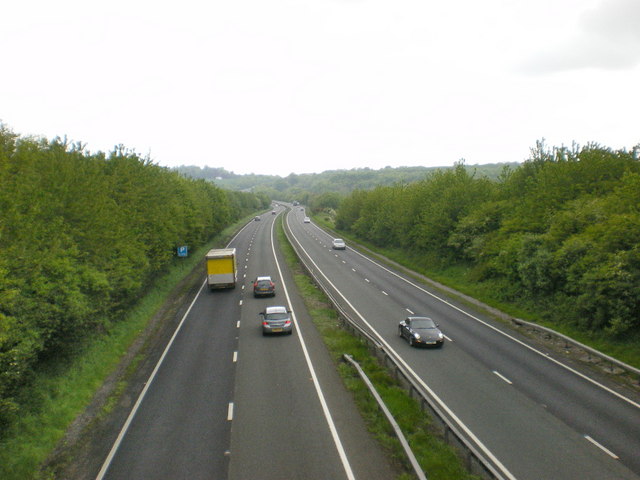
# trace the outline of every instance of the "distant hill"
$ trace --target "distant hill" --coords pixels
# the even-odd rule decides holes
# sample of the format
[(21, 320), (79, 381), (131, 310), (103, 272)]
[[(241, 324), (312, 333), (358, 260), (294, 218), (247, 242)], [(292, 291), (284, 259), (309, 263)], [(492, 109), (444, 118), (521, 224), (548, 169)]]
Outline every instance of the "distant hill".
[[(347, 194), (355, 190), (369, 190), (379, 186), (386, 186), (404, 183), (410, 183), (421, 180), (430, 172), (441, 169), (450, 169), (455, 167), (387, 167), (376, 170), (368, 168), (361, 168), (346, 170), (329, 170), (321, 173), (299, 174), (291, 174), (285, 177), (270, 175), (259, 175), (255, 174), (239, 175), (221, 168), (190, 166), (181, 166), (174, 169), (184, 176), (211, 181), (223, 188), (231, 190), (255, 190), (266, 191), (272, 198), (289, 198), (299, 192), (318, 194), (329, 192)], [(478, 165), (464, 165), (469, 172), (477, 177), (486, 177), (492, 179), (497, 179), (506, 167), (517, 168), (518, 162)]]

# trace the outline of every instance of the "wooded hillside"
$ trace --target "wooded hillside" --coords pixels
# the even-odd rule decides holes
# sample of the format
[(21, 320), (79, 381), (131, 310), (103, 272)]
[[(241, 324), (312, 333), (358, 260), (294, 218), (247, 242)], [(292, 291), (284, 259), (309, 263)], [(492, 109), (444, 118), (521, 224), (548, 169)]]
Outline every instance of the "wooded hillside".
[(470, 280), (487, 284), (499, 299), (533, 309), (550, 322), (563, 322), (612, 338), (640, 334), (640, 145), (631, 151), (615, 151), (595, 145), (578, 148), (547, 148), (539, 142), (529, 160), (517, 168), (509, 168), (496, 180), (473, 175), (460, 164), (455, 169), (432, 172), (423, 181), (354, 192), (341, 202), (336, 218), (336, 227), (382, 247), (402, 249), (423, 265), (460, 265), (466, 268)]
[(61, 140), (22, 138), (0, 125), (0, 432), (20, 413), (16, 395), (42, 361), (67, 355), (88, 336), (108, 330), (136, 300), (155, 277), (174, 260), (177, 246), (186, 245), (194, 250), (232, 222), (251, 212), (268, 207), (270, 199), (246, 193), (225, 191), (204, 180), (187, 179), (176, 172), (158, 166), (121, 147), (106, 155), (85, 153), (79, 144), (68, 144)]

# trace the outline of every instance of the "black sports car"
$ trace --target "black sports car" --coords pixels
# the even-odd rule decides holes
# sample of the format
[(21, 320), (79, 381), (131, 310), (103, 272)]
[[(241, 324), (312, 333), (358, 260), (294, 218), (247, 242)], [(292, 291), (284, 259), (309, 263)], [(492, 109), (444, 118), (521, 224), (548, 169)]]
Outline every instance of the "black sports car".
[(441, 347), (444, 342), (444, 336), (439, 329), (437, 324), (430, 318), (426, 317), (413, 316), (409, 316), (399, 324), (399, 335), (407, 340), (411, 346), (417, 346), (421, 345), (426, 346)]

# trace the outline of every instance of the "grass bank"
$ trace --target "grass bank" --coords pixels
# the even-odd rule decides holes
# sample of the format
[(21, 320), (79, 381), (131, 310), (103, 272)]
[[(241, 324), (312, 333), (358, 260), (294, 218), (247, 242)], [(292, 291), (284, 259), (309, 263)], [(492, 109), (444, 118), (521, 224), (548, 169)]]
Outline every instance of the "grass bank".
[(405, 391), (369, 351), (365, 343), (339, 326), (339, 319), (336, 311), (321, 290), (317, 288), (305, 271), (287, 240), (280, 224), (277, 230), (280, 247), (293, 274), (296, 284), (305, 302), (306, 307), (325, 343), (347, 388), (351, 391), (369, 429), (387, 452), (400, 472), (398, 480), (407, 480), (415, 478), (401, 445), (368, 389), (353, 367), (341, 361), (342, 355), (348, 353), (359, 363), (370, 379), (399, 424), (420, 464), (430, 480), (469, 480), (478, 478), (466, 472), (462, 462), (453, 448), (446, 444), (432, 424), (431, 418), (422, 411), (418, 402), (410, 397)]
[[(211, 246), (205, 246), (191, 253), (189, 257), (176, 259), (165, 275), (158, 279), (148, 292), (122, 320), (112, 325), (107, 333), (87, 341), (74, 356), (63, 361), (52, 362), (37, 373), (31, 385), (22, 392), (19, 400), (24, 407), (24, 414), (8, 432), (3, 432), (0, 442), (0, 479), (7, 480), (42, 479), (55, 477), (51, 472), (43, 468), (43, 464), (62, 439), (71, 423), (91, 402), (96, 392), (118, 365), (131, 346), (145, 329), (156, 313), (163, 305), (176, 286), (189, 274), (202, 259)], [(226, 229), (210, 243), (215, 246), (225, 245), (231, 237), (250, 217)], [(114, 402), (107, 401), (99, 415), (108, 414)], [(110, 397), (114, 399), (124, 387), (122, 380)], [(134, 358), (128, 369), (134, 369), (137, 362)]]

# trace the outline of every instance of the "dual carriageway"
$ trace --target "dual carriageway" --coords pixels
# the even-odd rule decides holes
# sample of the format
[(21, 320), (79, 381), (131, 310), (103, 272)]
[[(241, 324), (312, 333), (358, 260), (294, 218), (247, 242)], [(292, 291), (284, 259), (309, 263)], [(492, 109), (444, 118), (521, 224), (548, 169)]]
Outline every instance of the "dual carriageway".
[[(209, 292), (204, 283), (188, 308), (161, 359), (101, 465), (96, 479), (142, 478), (275, 479), (390, 479), (395, 473), (363, 423), (307, 313), (275, 241), (274, 222), (277, 216), (264, 215), (261, 222), (249, 222), (230, 243), (238, 252), (238, 289)], [(640, 474), (640, 407), (636, 401), (589, 379), (495, 321), (431, 290), (348, 247), (343, 251), (331, 250), (331, 236), (312, 223), (303, 223), (304, 211), (277, 209), (296, 249), (314, 274), (359, 324), (377, 338), (447, 412), (505, 479), (638, 479)], [(397, 336), (398, 321), (413, 313), (434, 317), (447, 337), (444, 348), (436, 350), (412, 349)], [(258, 313), (267, 305), (287, 305), (293, 312), (295, 328), (293, 336), (262, 337)], [(252, 278), (270, 274), (277, 286), (276, 298), (253, 298), (250, 288)]]

